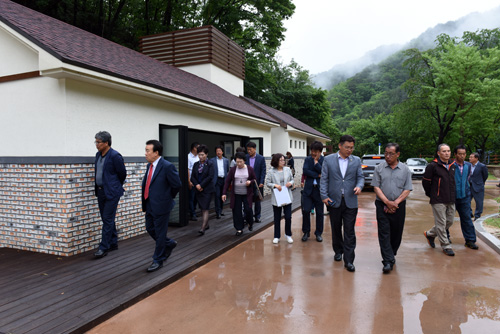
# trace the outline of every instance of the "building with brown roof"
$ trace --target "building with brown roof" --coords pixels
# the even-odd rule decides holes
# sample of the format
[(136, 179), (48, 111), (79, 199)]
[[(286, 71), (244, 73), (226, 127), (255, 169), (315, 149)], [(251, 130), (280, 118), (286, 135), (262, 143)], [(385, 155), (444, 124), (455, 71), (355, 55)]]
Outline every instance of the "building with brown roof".
[[(297, 158), (306, 156), (308, 143), (317, 140), (324, 142), (330, 138), (288, 115), (243, 97), (243, 79), (237, 54), (238, 48), (228, 42), (213, 28), (204, 27), (194, 31), (215, 38), (210, 52), (218, 53), (218, 57), (203, 57), (194, 62), (175, 60), (173, 66), (163, 59), (132, 50), (7, 0), (0, 0), (0, 83), (2, 130), (0, 134), (0, 180), (2, 184), (0, 191), (0, 246), (64, 255), (73, 255), (93, 248), (98, 244), (100, 223), (93, 187), (94, 135), (103, 129), (113, 135), (113, 146), (124, 156), (128, 171), (125, 195), (120, 202), (117, 220), (120, 239), (143, 233), (143, 215), (140, 209), (140, 186), (146, 162), (143, 155), (145, 142), (149, 139), (159, 139), (165, 146), (164, 157), (176, 164), (182, 177), (187, 180), (187, 155), (191, 141), (203, 142), (212, 149), (216, 145), (223, 145), (229, 158), (236, 148), (251, 140), (257, 142), (259, 152), (269, 158), (272, 153), (290, 151)], [(186, 224), (187, 198), (182, 190), (171, 221), (180, 225)], [(220, 52), (228, 52), (237, 61), (226, 66), (221, 61)], [(164, 57), (173, 51), (163, 50), (159, 54)]]

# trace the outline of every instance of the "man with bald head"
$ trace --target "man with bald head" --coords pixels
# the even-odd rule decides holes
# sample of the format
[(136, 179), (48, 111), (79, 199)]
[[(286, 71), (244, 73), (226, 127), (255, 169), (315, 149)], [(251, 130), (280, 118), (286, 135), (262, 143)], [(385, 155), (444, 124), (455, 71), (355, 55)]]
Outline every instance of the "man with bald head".
[(434, 241), (437, 236), (444, 253), (449, 256), (455, 255), (451, 247), (446, 231), (452, 226), (455, 213), (455, 200), (456, 192), (455, 173), (456, 165), (454, 161), (450, 159), (451, 153), (450, 146), (443, 143), (438, 146), (437, 151), (437, 157), (427, 166), (423, 176), (422, 183), (425, 193), (430, 199), (430, 203), (432, 207), (435, 223), (432, 228), (424, 233), (428, 243), (432, 248), (436, 248)]

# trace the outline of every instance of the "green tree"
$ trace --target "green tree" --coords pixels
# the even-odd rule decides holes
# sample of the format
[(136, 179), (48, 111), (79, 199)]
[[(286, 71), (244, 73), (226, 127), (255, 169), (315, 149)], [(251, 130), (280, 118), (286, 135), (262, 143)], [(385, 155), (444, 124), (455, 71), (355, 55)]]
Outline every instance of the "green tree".
[(322, 89), (313, 87), (309, 72), (292, 60), (290, 64), (286, 65), (279, 61), (273, 59), (258, 63), (261, 71), (255, 72), (261, 74), (260, 80), (252, 80), (260, 85), (255, 88), (255, 92), (250, 92), (246, 91), (246, 95), (260, 102), (289, 114), (321, 132), (331, 137), (337, 137), (340, 133), (332, 120), (330, 106), (327, 99), (327, 92)]
[(410, 77), (403, 86), (409, 98), (397, 107), (397, 117), (399, 125), (405, 133), (417, 133), (433, 140), (436, 145), (449, 140), (453, 132), (458, 132), (458, 141), (463, 143), (466, 134), (470, 129), (470, 119), (480, 119), (486, 123), (492, 122), (498, 112), (498, 106), (500, 99), (497, 92), (500, 88), (499, 72), (500, 68), (500, 50), (497, 48), (482, 52), (475, 46), (469, 46), (446, 35), (439, 35), (438, 40), (438, 47), (424, 52), (412, 48), (406, 52), (408, 59), (405, 64), (409, 70)]

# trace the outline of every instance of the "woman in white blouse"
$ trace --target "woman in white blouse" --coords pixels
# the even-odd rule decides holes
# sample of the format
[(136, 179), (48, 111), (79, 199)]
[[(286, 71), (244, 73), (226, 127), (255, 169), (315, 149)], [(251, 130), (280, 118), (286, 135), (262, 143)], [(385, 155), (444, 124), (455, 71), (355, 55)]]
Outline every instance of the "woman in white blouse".
[[(294, 182), (292, 172), (290, 168), (285, 166), (285, 159), (284, 155), (280, 153), (277, 153), (272, 155), (271, 164), (272, 168), (268, 171), (265, 182), (266, 186), (272, 190), (272, 201), (274, 217), (274, 236), (273, 243), (275, 244), (279, 243), (281, 232), (281, 228), (280, 224), (282, 212), (284, 212), (285, 220), (285, 235), (288, 243), (293, 243), (291, 227), (291, 210), (293, 199), (292, 190)], [(274, 193), (274, 188), (278, 191), (288, 191), (291, 202), (280, 206), (279, 207)]]

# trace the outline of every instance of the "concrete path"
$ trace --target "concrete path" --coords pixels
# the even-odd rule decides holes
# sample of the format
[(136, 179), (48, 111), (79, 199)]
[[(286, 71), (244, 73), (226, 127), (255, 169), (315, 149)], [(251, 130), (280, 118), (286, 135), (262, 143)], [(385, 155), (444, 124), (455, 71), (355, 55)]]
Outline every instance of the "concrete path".
[[(434, 249), (429, 247), (422, 233), (433, 225), (431, 209), (418, 181), (414, 181), (414, 190), (408, 202), (405, 232), (394, 270), (388, 275), (383, 274), (377, 235), (373, 192), (367, 191), (360, 194), (360, 207), (356, 226), (357, 242), (355, 266), (357, 272), (351, 273), (344, 270), (342, 262), (334, 262), (329, 224), (325, 231), (323, 244), (312, 240), (301, 242), (301, 214), (298, 210), (293, 217), (294, 244), (287, 244), (284, 239), (277, 245), (272, 245), (273, 229), (268, 229), (95, 328), (89, 333), (215, 333), (441, 333), (500, 333), (500, 256), (478, 239), (479, 250), (475, 251), (464, 247), (458, 219), (450, 231), (456, 257), (447, 257), (438, 246)], [(500, 191), (492, 189), (485, 200), (485, 215), (496, 212), (499, 205), (492, 199), (500, 195)]]

